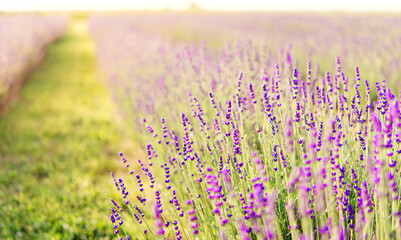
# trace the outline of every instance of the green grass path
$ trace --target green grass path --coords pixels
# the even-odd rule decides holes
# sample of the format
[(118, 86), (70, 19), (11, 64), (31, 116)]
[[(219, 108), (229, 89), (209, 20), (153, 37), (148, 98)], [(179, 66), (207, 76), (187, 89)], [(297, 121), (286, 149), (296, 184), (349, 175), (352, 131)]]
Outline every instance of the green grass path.
[(109, 198), (113, 189), (108, 172), (116, 168), (118, 146), (123, 142), (117, 132), (113, 115), (114, 109), (107, 89), (96, 77), (93, 43), (88, 35), (86, 19), (72, 19), (65, 36), (50, 47), (41, 66), (28, 80), (17, 100), (0, 119), (0, 239), (91, 239), (108, 238), (112, 232), (108, 219)]

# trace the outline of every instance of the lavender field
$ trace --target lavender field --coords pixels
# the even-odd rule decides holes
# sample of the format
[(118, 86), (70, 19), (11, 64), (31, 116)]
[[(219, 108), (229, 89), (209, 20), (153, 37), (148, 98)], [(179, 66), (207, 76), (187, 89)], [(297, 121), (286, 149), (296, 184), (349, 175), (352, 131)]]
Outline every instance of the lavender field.
[(128, 132), (132, 130), (133, 136), (143, 147), (144, 154), (126, 156), (120, 152), (119, 157), (126, 170), (110, 174), (116, 190), (110, 201), (110, 225), (118, 238), (133, 239), (400, 239), (401, 214), (399, 205), (400, 181), (397, 161), (401, 152), (399, 90), (401, 47), (400, 16), (351, 14), (210, 14), (193, 15), (153, 14), (119, 15), (93, 15), (90, 20), (91, 32), (96, 44), (98, 65), (109, 85), (121, 116), (134, 122)]
[(82, 11), (33, 14), (2, 13), (0, 5), (0, 239), (178, 239), (195, 240), (224, 239), (230, 240), (283, 239), (401, 239), (400, 169), (401, 139), (401, 17), (400, 13), (346, 12), (203, 11), (193, 6), (185, 11)]

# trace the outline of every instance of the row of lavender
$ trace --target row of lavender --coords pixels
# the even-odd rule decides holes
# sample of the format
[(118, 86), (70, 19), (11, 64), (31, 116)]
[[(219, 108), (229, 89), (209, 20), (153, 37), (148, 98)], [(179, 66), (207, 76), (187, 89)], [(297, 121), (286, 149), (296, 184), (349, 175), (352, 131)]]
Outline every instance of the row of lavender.
[(92, 32), (98, 45), (99, 64), (109, 76), (113, 84), (123, 86), (114, 89), (122, 112), (143, 116), (142, 124), (147, 133), (146, 159), (131, 161), (120, 153), (121, 159), (127, 169), (125, 181), (111, 173), (117, 192), (113, 198), (110, 218), (114, 231), (120, 238), (157, 239), (195, 239), (373, 239), (401, 238), (400, 223), (398, 155), (401, 151), (400, 142), (401, 113), (398, 100), (384, 80), (368, 84), (376, 79), (365, 80), (364, 68), (355, 68), (352, 74), (346, 72), (339, 58), (333, 60), (334, 71), (323, 71), (310, 62), (298, 63), (288, 51), (272, 55), (268, 45), (254, 46), (251, 41), (237, 42), (234, 47), (228, 45), (215, 51), (206, 48), (205, 44), (184, 46), (148, 33), (124, 17), (98, 17), (92, 18)]
[[(311, 58), (327, 69), (332, 66), (332, 61), (336, 56), (341, 55), (343, 60), (353, 66), (358, 65), (363, 68), (367, 67), (368, 74), (375, 78), (384, 78), (389, 79), (394, 78), (401, 73), (400, 65), (401, 55), (401, 19), (400, 15), (360, 14), (355, 13), (341, 14), (308, 14), (252, 13), (205, 13), (191, 14), (163, 13), (159, 14), (145, 13), (139, 13), (134, 15), (118, 16), (116, 20), (122, 20), (124, 25), (128, 24), (180, 41), (193, 41), (198, 42), (202, 39), (207, 39), (207, 45), (216, 48), (225, 44), (228, 40), (234, 42), (239, 39), (253, 39), (255, 44), (267, 43), (267, 50), (270, 55), (275, 55), (281, 48), (297, 55), (297, 60), (304, 63)], [(344, 66), (344, 71), (350, 74), (353, 70), (351, 66)]]
[(0, 15), (0, 99), (0, 103), (4, 103), (5, 99), (15, 86), (20, 84), (21, 79), (27, 70), (28, 70), (43, 57), (46, 47), (63, 33), (65, 29), (67, 18), (62, 16), (30, 14), (10, 15)]

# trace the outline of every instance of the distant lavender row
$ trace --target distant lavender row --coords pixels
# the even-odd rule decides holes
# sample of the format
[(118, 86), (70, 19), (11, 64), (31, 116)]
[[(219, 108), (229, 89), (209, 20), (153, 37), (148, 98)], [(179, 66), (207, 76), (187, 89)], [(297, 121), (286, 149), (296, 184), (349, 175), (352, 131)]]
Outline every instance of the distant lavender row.
[[(250, 13), (215, 14), (211, 13), (187, 14), (178, 14), (166, 13), (164, 14), (138, 14), (130, 16), (130, 21), (135, 23), (138, 27), (149, 29), (153, 32), (161, 32), (164, 36), (171, 37), (175, 39), (194, 40), (206, 39), (215, 46), (220, 46), (228, 40), (247, 39), (266, 41), (268, 46), (267, 50), (274, 54), (281, 48), (288, 51), (291, 49), (292, 54), (296, 55), (299, 61), (315, 60), (326, 68), (330, 67), (328, 60), (340, 55), (344, 61), (353, 65), (357, 64), (363, 68), (369, 67), (368, 75), (374, 77), (395, 78), (401, 74), (401, 17), (397, 15), (352, 13), (310, 14)], [(350, 74), (353, 69), (344, 65), (344, 71)]]
[[(207, 46), (224, 47), (227, 41), (235, 42), (240, 39), (245, 40), (252, 39), (255, 44), (266, 43), (266, 49), (270, 55), (275, 56), (282, 49), (288, 52), (291, 48), (291, 53), (297, 56), (297, 60), (304, 62), (311, 60), (318, 62), (326, 70), (332, 66), (331, 60), (340, 55), (344, 61), (348, 62), (351, 66), (357, 64), (362, 68), (370, 68), (367, 74), (373, 77), (394, 78), (401, 74), (401, 17), (397, 15), (344, 13), (316, 14), (246, 13), (199, 13), (195, 14), (181, 13), (139, 13), (128, 15), (123, 15), (108, 17), (107, 20), (115, 23), (120, 22), (122, 26), (115, 25), (119, 28), (129, 27), (128, 31), (135, 29), (141, 29), (151, 33), (173, 39), (177, 41), (199, 42), (203, 39), (207, 39)], [(352, 67), (344, 66), (344, 71), (349, 74), (353, 71)]]
[[(205, 13), (193, 15), (183, 14), (137, 14), (133, 15), (101, 16), (91, 16), (91, 30), (97, 45), (98, 62), (101, 70), (107, 72), (107, 77), (116, 87), (116, 98), (131, 99), (119, 101), (119, 105), (124, 107), (124, 115), (135, 111), (134, 117), (138, 123), (138, 113), (152, 114), (156, 112), (158, 120), (162, 113), (171, 111), (172, 103), (183, 102), (190, 89), (193, 94), (204, 93), (213, 88), (218, 94), (227, 94), (229, 85), (240, 71), (244, 71), (245, 67), (257, 69), (251, 73), (247, 73), (250, 78), (261, 78), (259, 70), (290, 58), (292, 65), (304, 64), (310, 60), (314, 71), (323, 74), (334, 66), (337, 55), (350, 65), (343, 66), (343, 73), (353, 74), (353, 66), (357, 65), (364, 71), (364, 75), (372, 85), (374, 79), (389, 79), (388, 86), (395, 86), (401, 73), (401, 22), (399, 17), (391, 16), (338, 15), (318, 15), (310, 16), (303, 14), (221, 14)], [(199, 43), (189, 41), (185, 43), (176, 41), (181, 33), (207, 40)], [(218, 50), (206, 47), (213, 41), (219, 46)], [(254, 66), (247, 63), (254, 58), (260, 59), (253, 62)], [(291, 71), (287, 66), (285, 71)]]
[[(317, 64), (312, 54), (311, 61), (302, 61), (288, 50), (272, 52), (268, 43), (254, 44), (252, 40), (240, 40), (216, 50), (208, 49), (206, 43), (184, 45), (146, 31), (128, 17), (98, 17), (92, 18), (92, 32), (97, 43), (99, 64), (110, 81), (122, 113), (136, 119), (144, 117), (138, 127), (143, 129), (141, 133), (147, 142), (145, 146), (146, 159), (132, 160), (120, 153), (121, 160), (127, 171), (124, 178), (111, 173), (112, 179), (117, 190), (111, 201), (112, 205), (110, 219), (114, 233), (120, 238), (158, 239), (378, 239), (401, 238), (401, 224), (399, 158), (401, 151), (401, 113), (396, 88), (390, 87), (397, 79), (382, 80), (369, 73), (376, 66), (357, 67), (339, 58), (325, 59), (329, 64)], [(363, 55), (354, 52), (346, 59), (357, 59)], [(383, 52), (383, 56), (392, 56), (397, 50)], [(365, 63), (374, 63), (375, 59), (367, 59)], [(390, 72), (398, 72), (397, 68), (392, 68)], [(337, 42), (337, 48), (345, 43)], [(322, 44), (321, 49), (330, 46)]]
[(4, 99), (14, 85), (20, 80), (22, 74), (41, 58), (42, 58), (45, 52), (45, 47), (56, 39), (64, 32), (67, 20), (66, 17), (50, 15), (19, 14), (21, 15), (0, 15), (0, 99)]

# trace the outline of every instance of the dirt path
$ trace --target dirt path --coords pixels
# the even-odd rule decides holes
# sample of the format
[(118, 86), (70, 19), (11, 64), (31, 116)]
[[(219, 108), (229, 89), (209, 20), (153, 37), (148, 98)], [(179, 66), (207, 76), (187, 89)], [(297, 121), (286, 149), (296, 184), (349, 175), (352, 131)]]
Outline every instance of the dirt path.
[(107, 221), (108, 216), (109, 198), (113, 189), (108, 173), (116, 167), (118, 146), (122, 144), (121, 137), (117, 132), (113, 115), (113, 106), (107, 89), (96, 77), (93, 43), (88, 35), (86, 19), (72, 19), (65, 36), (49, 48), (41, 66), (28, 80), (17, 100), (0, 119), (0, 239), (63, 239), (100, 238), (112, 233), (111, 228)]

